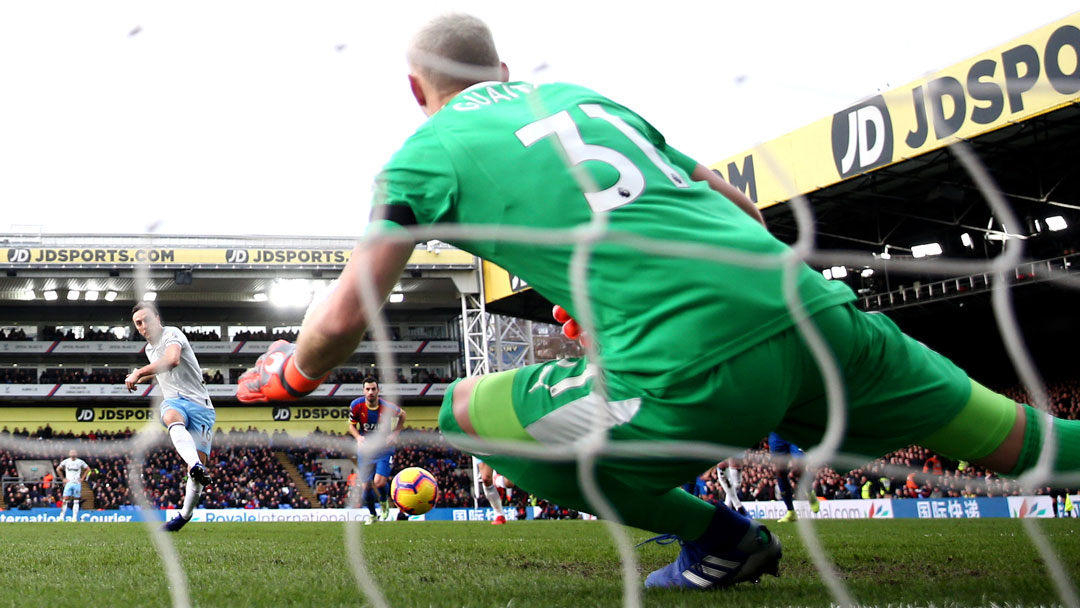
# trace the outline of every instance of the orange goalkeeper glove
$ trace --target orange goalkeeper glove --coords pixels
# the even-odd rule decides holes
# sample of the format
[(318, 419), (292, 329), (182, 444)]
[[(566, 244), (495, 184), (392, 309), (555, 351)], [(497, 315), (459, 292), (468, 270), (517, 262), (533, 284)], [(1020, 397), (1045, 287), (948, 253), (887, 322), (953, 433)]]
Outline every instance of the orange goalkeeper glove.
[(572, 340), (576, 340), (582, 337), (583, 332), (580, 326), (569, 314), (565, 309), (558, 305), (554, 305), (552, 313), (554, 318), (558, 323), (562, 324), (562, 330), (565, 336)]
[(296, 345), (284, 340), (278, 340), (271, 345), (266, 353), (259, 357), (254, 367), (241, 375), (238, 381), (237, 398), (242, 402), (260, 402), (293, 400), (304, 396), (315, 390), (330, 374), (314, 380), (308, 378), (297, 369), (294, 359)]

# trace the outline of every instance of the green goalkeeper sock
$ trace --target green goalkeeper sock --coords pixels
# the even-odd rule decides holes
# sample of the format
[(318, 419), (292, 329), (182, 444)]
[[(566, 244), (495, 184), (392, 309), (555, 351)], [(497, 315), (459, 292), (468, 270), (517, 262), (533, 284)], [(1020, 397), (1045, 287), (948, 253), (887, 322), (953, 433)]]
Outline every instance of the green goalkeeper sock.
[[(1055, 446), (1053, 464), (1053, 472), (1077, 471), (1080, 467), (1080, 421), (1052, 418)], [(1018, 476), (1036, 466), (1043, 447), (1045, 416), (1030, 405), (1023, 405), (1026, 423), (1022, 448), (1016, 466), (1008, 475)]]

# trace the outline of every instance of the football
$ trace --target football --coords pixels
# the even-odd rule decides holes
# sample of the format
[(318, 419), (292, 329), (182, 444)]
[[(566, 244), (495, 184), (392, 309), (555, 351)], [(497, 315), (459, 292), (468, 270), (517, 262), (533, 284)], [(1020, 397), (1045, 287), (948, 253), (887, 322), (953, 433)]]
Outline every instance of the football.
[(392, 498), (401, 511), (409, 515), (419, 515), (429, 512), (435, 505), (437, 497), (438, 485), (434, 476), (425, 469), (418, 467), (411, 467), (402, 470), (393, 478), (390, 491)]

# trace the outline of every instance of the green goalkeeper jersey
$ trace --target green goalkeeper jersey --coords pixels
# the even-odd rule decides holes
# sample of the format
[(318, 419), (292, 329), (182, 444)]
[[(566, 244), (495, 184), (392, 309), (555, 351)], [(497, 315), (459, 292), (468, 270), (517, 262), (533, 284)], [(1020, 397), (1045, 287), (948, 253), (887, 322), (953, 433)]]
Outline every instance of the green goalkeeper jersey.
[[(392, 158), (378, 178), (372, 215), (405, 224), (456, 224), (488, 227), (507, 226), (564, 231), (588, 225), (596, 214), (606, 214), (608, 235), (595, 243), (587, 264), (587, 284), (603, 366), (606, 370), (632, 375), (642, 388), (659, 387), (696, 374), (794, 325), (783, 294), (781, 257), (789, 248), (707, 184), (688, 178), (697, 163), (668, 145), (660, 133), (634, 112), (588, 89), (574, 85), (485, 82), (467, 88), (421, 126)], [(484, 238), (444, 240), (506, 269), (578, 318), (569, 276), (575, 244), (545, 244)], [(809, 313), (855, 298), (843, 283), (828, 281), (803, 263), (796, 266), (798, 293)], [(743, 262), (701, 259), (691, 252), (665, 254), (641, 249), (626, 241), (635, 238), (733, 255)]]

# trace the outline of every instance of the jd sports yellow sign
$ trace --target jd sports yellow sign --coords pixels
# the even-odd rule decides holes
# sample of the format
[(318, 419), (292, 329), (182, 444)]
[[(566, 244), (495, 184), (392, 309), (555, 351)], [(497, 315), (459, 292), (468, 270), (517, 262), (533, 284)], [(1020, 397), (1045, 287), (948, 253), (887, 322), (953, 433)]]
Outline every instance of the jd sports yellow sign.
[[(0, 266), (23, 267), (56, 266), (79, 267), (101, 267), (147, 265), (161, 267), (261, 268), (265, 267), (304, 266), (342, 267), (350, 260), (351, 249), (242, 248), (228, 249), (172, 248), (124, 248), (90, 247), (80, 248), (38, 247), (0, 249)], [(466, 252), (454, 249), (417, 249), (410, 258), (409, 265), (413, 267), (451, 268), (469, 268), (475, 266), (475, 258)]]
[(1080, 12), (1013, 41), (907, 85), (867, 99), (794, 132), (713, 165), (714, 169), (763, 208), (836, 183), (846, 178), (898, 162), (1040, 115), (1080, 100)]

